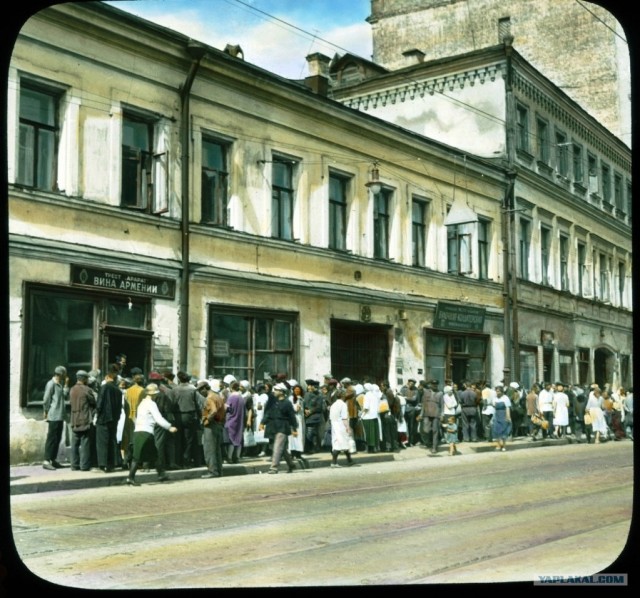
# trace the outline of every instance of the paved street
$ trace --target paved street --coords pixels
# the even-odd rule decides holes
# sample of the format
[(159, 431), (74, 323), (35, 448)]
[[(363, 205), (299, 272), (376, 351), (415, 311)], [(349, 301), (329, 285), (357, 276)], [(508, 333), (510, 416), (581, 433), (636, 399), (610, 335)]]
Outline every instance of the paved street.
[(22, 561), (38, 577), (70, 587), (107, 589), (367, 585), (473, 582), (533, 581), (539, 575), (585, 575), (602, 571), (617, 560), (629, 536), (633, 491), (633, 443), (626, 441), (599, 445), (569, 444), (500, 453), (468, 451), (457, 457), (431, 456), (416, 446), (387, 461), (362, 462), (358, 467), (338, 469), (320, 466), (290, 475), (233, 475), (218, 480), (184, 479), (165, 484), (147, 483), (136, 489), (121, 485), (16, 495), (12, 499), (11, 513), (15, 545)]

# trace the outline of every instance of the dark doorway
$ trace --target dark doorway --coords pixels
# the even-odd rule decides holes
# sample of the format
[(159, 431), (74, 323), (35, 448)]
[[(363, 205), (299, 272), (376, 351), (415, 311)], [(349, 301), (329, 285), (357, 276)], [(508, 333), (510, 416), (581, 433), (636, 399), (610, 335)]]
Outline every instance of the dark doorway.
[(150, 369), (151, 359), (151, 344), (152, 332), (148, 331), (130, 330), (106, 326), (103, 332), (103, 357), (102, 372), (106, 372), (110, 364), (114, 363), (116, 356), (120, 354), (125, 354), (127, 358), (123, 374), (126, 378), (130, 376), (130, 370), (135, 367), (140, 368), (146, 377)]
[(333, 320), (331, 324), (331, 372), (338, 380), (344, 377), (348, 377), (361, 381), (368, 379), (376, 383), (389, 377), (389, 365), (391, 334), (391, 326), (364, 324)]
[(615, 355), (609, 349), (603, 348), (597, 348), (594, 353), (594, 380), (601, 389), (607, 383), (611, 384), (613, 381), (613, 374), (615, 362)]

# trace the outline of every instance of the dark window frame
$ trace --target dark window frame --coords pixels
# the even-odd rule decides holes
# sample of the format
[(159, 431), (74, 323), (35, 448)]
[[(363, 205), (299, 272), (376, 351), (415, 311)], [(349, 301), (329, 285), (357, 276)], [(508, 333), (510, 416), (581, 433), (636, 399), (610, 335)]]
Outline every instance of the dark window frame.
[(375, 259), (389, 259), (389, 241), (391, 214), (391, 209), (393, 194), (393, 189), (384, 187), (379, 192), (373, 195), (373, 233), (374, 241), (373, 254)]
[[(295, 195), (294, 182), (294, 172), (298, 163), (292, 159), (276, 156), (272, 158), (272, 181), (271, 186), (272, 206), (272, 216), (271, 221), (272, 227), (271, 234), (272, 238), (294, 241), (293, 220)], [(283, 171), (281, 177), (277, 172), (280, 167)]]
[[(18, 109), (18, 132), (19, 142), (18, 165), (16, 177), (16, 184), (26, 187), (48, 191), (59, 192), (57, 174), (61, 119), (60, 112), (64, 91), (58, 88), (22, 78), (20, 82), (20, 99)], [(27, 94), (35, 94), (45, 97), (52, 104), (50, 111), (52, 118), (52, 122), (44, 122), (25, 113), (23, 99)], [(26, 155), (31, 152), (31, 165), (28, 169)], [(26, 138), (32, 132), (32, 143), (26, 144)]]
[(329, 176), (329, 223), (328, 248), (340, 251), (347, 251), (347, 215), (348, 195), (352, 177), (335, 172), (330, 171)]
[(426, 263), (426, 246), (427, 214), (429, 206), (428, 200), (413, 196), (411, 203), (411, 231), (412, 253), (412, 265), (416, 267), (425, 267)]
[[(202, 141), (201, 182), (201, 222), (207, 224), (228, 226), (228, 202), (229, 194), (228, 189), (229, 181), (228, 158), (231, 147), (231, 142), (220, 139), (214, 136), (203, 135)], [(219, 149), (219, 164), (204, 162), (206, 144)], [(213, 182), (213, 185), (207, 184)]]

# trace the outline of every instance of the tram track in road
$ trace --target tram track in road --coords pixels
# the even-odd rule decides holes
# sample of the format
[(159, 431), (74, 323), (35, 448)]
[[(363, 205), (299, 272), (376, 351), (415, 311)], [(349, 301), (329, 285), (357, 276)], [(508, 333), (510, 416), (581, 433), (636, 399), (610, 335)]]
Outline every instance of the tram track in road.
[[(214, 487), (197, 479), (161, 487), (81, 492), (66, 497), (46, 519), (37, 513), (52, 506), (42, 497), (20, 500), (29, 512), (22, 511), (13, 532), (26, 563), (57, 583), (90, 583), (106, 588), (257, 587), (272, 585), (331, 585), (322, 571), (334, 570), (332, 582), (344, 585), (375, 583), (419, 583), (464, 572), (481, 577), (484, 562), (502, 565), (506, 555), (525, 561), (527, 556), (546, 547), (570, 546), (579, 552), (607, 530), (616, 530), (618, 544), (624, 545), (624, 527), (630, 525), (633, 489), (632, 455), (616, 451), (618, 467), (610, 467), (611, 455), (587, 449), (584, 455), (575, 452), (566, 464), (520, 456), (491, 455), (470, 465), (463, 460), (416, 465), (400, 462), (358, 468), (346, 487), (344, 477), (350, 470), (326, 470), (312, 476), (275, 476), (250, 483), (250, 478), (229, 478)], [(407, 554), (430, 554), (429, 562), (403, 563), (386, 577), (381, 572), (389, 556)], [(269, 572), (272, 562), (298, 562), (301, 576), (294, 582), (281, 571)], [(78, 520), (99, 504), (110, 515), (101, 521)], [(370, 565), (363, 571), (350, 569), (346, 556), (354, 554)], [(583, 517), (596, 504), (601, 505), (597, 520)], [(139, 496), (150, 513), (141, 513), (131, 501)], [(549, 529), (535, 525), (544, 518), (551, 523)], [(114, 505), (122, 506), (126, 512), (113, 516)]]

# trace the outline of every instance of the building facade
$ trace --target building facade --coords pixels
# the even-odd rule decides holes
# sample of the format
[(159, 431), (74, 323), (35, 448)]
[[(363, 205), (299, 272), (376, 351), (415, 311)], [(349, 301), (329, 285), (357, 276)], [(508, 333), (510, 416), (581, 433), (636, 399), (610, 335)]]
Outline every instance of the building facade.
[(232, 374), (255, 383), (277, 371), (299, 379), (328, 374), (403, 383), (408, 377), (501, 381), (505, 366), (502, 207), (509, 180), (504, 164), (477, 156), (324, 96), (329, 81), (317, 67), (317, 57), (310, 57), (311, 75), (305, 84), (281, 78), (245, 62), (237, 46), (215, 49), (99, 2), (59, 4), (39, 12), (26, 22), (16, 42), (9, 70), (7, 114), (9, 311), (10, 353), (9, 404), (11, 463), (40, 460), (46, 431), (42, 410), (42, 392), (56, 365), (65, 365), (73, 382), (76, 370), (106, 369), (119, 353), (127, 354), (127, 368), (187, 370), (198, 377)]
[(522, 56), (625, 143), (631, 147), (631, 77), (630, 54), (626, 34), (616, 15), (608, 10), (608, 3), (621, 8), (621, 3), (578, 2), (569, 0), (372, 0), (370, 21), (373, 38), (373, 61), (391, 71), (408, 66), (419, 51), (426, 62), (471, 52), (500, 43), (506, 32), (514, 36), (514, 45)]
[(471, 156), (502, 166), (506, 173), (506, 194), (502, 205), (503, 275), (505, 302), (504, 327), (511, 339), (505, 341), (505, 378), (512, 377), (529, 386), (535, 381), (560, 379), (568, 383), (630, 385), (632, 366), (632, 198), (630, 149), (529, 63), (514, 49), (512, 36), (506, 35), (501, 45), (427, 62), (418, 54), (410, 66), (375, 74), (355, 57), (343, 56), (329, 64), (332, 97), (350, 106), (433, 139), (446, 140)]

